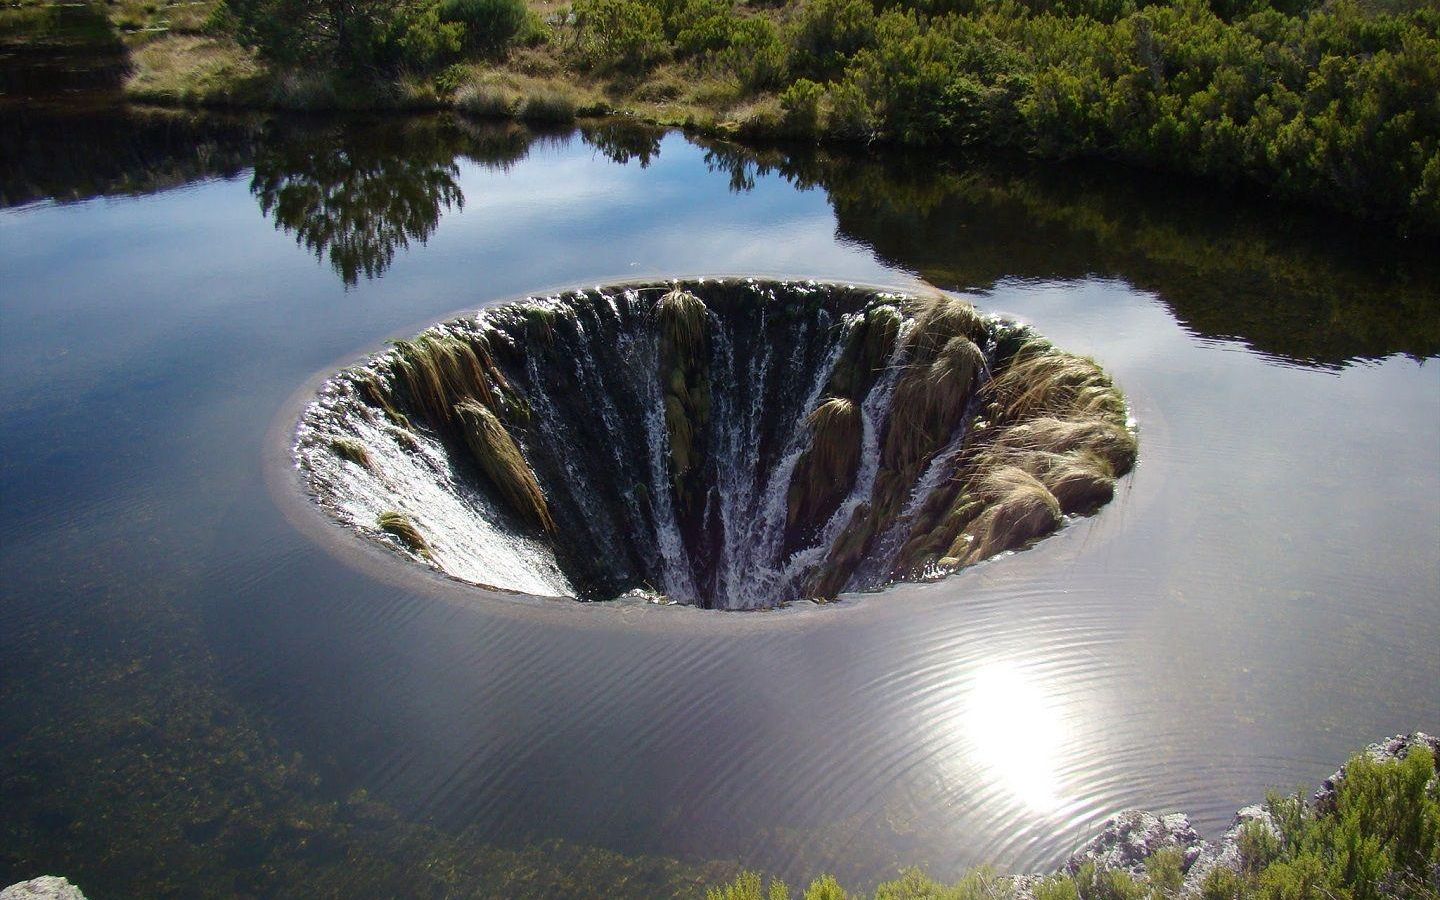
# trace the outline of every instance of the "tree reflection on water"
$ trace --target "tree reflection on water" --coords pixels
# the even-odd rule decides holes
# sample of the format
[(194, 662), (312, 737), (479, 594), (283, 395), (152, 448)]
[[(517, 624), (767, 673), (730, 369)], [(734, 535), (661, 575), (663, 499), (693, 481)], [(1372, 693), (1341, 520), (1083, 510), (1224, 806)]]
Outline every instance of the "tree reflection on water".
[(319, 258), (326, 257), (347, 287), (357, 283), (362, 272), (366, 278), (377, 278), (392, 264), (397, 251), (409, 247), (411, 240), (424, 244), (434, 232), (444, 211), (464, 208), (455, 149), (426, 128), (418, 137), (412, 129), (359, 129), (343, 124), (283, 140), (265, 141), (258, 149), (250, 187), (264, 215)]

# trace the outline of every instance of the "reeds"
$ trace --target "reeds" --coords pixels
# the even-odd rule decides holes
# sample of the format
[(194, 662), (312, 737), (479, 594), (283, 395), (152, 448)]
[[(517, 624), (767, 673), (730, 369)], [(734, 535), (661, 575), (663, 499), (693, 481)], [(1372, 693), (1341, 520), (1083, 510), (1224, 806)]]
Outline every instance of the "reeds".
[(454, 412), (459, 421), (466, 443), (479, 466), (515, 513), (529, 523), (547, 532), (554, 532), (556, 528), (545, 498), (534, 473), (511, 435), (491, 409), (473, 400), (465, 400), (455, 405)]
[(377, 518), (376, 524), (382, 531), (395, 537), (409, 550), (419, 556), (428, 560), (433, 559), (432, 551), (427, 542), (410, 517), (403, 513), (394, 510), (381, 513)]

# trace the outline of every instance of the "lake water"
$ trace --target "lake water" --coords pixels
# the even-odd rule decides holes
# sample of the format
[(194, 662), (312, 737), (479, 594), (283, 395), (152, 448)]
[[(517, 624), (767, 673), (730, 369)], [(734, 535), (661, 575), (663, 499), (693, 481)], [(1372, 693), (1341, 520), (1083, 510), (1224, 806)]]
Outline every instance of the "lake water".
[[(54, 871), (72, 875), (92, 896), (311, 895), (318, 883), (344, 894), (443, 893), (584, 893), (560, 880), (495, 887), (500, 870), (639, 872), (610, 891), (646, 895), (744, 865), (803, 879), (828, 870), (863, 887), (913, 862), (944, 878), (987, 861), (1014, 872), (1053, 867), (1111, 813), (1129, 807), (1187, 811), (1211, 837), (1268, 788), (1311, 787), (1367, 741), (1440, 722), (1440, 279), (1433, 253), (1373, 226), (1251, 204), (1226, 192), (1115, 170), (762, 150), (610, 125), (547, 134), (433, 118), (383, 122), (10, 113), (0, 125), (0, 770), (0, 883)], [(838, 605), (753, 614), (502, 597), (451, 584), (374, 553), (307, 513), (284, 447), (307, 384), (383, 344), (464, 310), (546, 289), (657, 275), (774, 274), (915, 287), (921, 279), (1028, 322), (1064, 348), (1096, 357), (1126, 390), (1141, 432), (1140, 464), (1111, 505), (1035, 547), (933, 583), (844, 598)]]

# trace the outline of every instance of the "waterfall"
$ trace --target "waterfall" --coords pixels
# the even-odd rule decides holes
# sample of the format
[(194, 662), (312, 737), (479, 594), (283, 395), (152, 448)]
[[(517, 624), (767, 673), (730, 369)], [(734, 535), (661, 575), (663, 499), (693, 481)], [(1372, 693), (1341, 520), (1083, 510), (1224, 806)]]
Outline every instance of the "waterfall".
[[(955, 341), (946, 330), (918, 357), (913, 342), (927, 309), (941, 308), (956, 335), (980, 320), (968, 304), (814, 283), (709, 280), (593, 289), (495, 307), (442, 326), (331, 378), (303, 414), (296, 433), (295, 460), (314, 498), (342, 523), (460, 580), (530, 593), (605, 600), (637, 589), (661, 593), (678, 602), (732, 609), (762, 608), (810, 597), (828, 566), (848, 589), (874, 589), (887, 583), (908, 537), (936, 527), (925, 515), (927, 499), (954, 495), (991, 364), (1028, 341), (1030, 332), (1007, 323), (985, 325), (984, 364), (944, 414), (945, 430), (924, 438), (902, 474), (881, 461), (890, 429), (926, 419), (912, 407), (896, 418), (897, 386), (908, 376), (905, 404), (928, 402), (913, 387), (938, 357), (934, 342)], [(809, 518), (802, 468), (826, 459), (809, 422), (812, 411), (838, 395), (858, 414), (857, 456), (845, 476)], [(490, 419), (492, 432), (477, 443), (443, 410), (466, 402)], [(515, 498), (534, 496), (544, 508), (539, 519)], [(927, 565), (952, 536), (941, 532)], [(421, 538), (392, 524), (402, 516)], [(927, 391), (957, 390), (938, 380)]]

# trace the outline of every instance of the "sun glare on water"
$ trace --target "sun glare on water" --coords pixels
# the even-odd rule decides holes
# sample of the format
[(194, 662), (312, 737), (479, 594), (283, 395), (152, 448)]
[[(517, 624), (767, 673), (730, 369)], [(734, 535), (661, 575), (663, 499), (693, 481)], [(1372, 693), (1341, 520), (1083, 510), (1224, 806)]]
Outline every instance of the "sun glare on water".
[(1067, 736), (1060, 707), (1045, 691), (1040, 683), (1021, 666), (1009, 661), (985, 663), (976, 673), (967, 700), (964, 722), (965, 734), (975, 751), (978, 761), (1008, 792), (1035, 812), (1052, 813), (1059, 809), (1061, 801), (1058, 766)]

